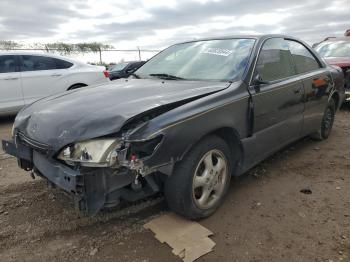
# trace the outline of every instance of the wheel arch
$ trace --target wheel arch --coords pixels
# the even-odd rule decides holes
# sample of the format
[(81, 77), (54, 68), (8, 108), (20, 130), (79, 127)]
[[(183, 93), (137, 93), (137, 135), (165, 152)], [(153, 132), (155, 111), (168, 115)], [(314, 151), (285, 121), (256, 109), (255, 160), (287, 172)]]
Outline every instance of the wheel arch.
[(82, 87), (89, 86), (87, 84), (83, 83), (74, 83), (76, 84), (72, 84), (67, 90), (73, 90), (73, 89)]
[(230, 127), (222, 127), (211, 131), (205, 134), (198, 139), (195, 143), (191, 144), (183, 154), (180, 160), (182, 160), (189, 151), (196, 145), (201, 141), (207, 137), (212, 135), (217, 136), (225, 141), (228, 145), (230, 149), (233, 162), (234, 163), (233, 168), (233, 175), (237, 175), (238, 168), (240, 167), (243, 161), (243, 147), (240, 138), (239, 133), (234, 128)]

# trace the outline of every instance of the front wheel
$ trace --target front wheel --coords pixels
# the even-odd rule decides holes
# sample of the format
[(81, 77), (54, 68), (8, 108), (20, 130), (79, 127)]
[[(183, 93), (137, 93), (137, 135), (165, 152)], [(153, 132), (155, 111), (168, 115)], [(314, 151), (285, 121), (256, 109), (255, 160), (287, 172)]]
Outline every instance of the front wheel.
[(164, 192), (168, 205), (173, 211), (190, 219), (197, 219), (209, 216), (214, 213), (223, 201), (228, 189), (230, 181), (232, 169), (231, 151), (225, 141), (218, 137), (214, 136), (209, 136), (197, 144), (184, 158), (175, 168), (174, 173), (166, 180)]
[(335, 117), (336, 108), (334, 99), (332, 98), (331, 98), (328, 103), (327, 107), (324, 113), (320, 129), (315, 133), (311, 135), (312, 138), (316, 140), (324, 140), (328, 138), (331, 132), (333, 125)]

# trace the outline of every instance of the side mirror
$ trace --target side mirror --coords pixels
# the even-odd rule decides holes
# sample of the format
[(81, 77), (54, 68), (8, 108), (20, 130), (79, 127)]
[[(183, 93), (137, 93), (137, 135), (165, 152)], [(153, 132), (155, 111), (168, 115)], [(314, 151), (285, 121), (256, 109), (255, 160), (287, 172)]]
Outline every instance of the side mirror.
[(135, 69), (130, 69), (126, 70), (126, 73), (132, 73), (136, 71)]
[(268, 82), (263, 80), (260, 74), (256, 74), (252, 81), (253, 86), (259, 86), (263, 84), (268, 84)]

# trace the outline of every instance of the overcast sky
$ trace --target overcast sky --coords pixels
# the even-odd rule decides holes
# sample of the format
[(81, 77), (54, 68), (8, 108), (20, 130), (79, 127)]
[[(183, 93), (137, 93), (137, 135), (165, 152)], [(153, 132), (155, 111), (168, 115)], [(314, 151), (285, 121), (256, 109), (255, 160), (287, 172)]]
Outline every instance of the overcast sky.
[(167, 0), (160, 1), (152, 0), (49, 0), (42, 1), (33, 0), (0, 0), (0, 39), (30, 42), (50, 42), (61, 41), (74, 43), (79, 42), (97, 41), (114, 45), (117, 48), (134, 48), (138, 45), (142, 48), (160, 49), (174, 43), (185, 40), (210, 36), (244, 34), (279, 33), (288, 34), (299, 37), (308, 42), (313, 43), (322, 39), (327, 36), (338, 36), (343, 35), (345, 30), (350, 28), (350, 0), (295, 0), (291, 1), (273, 0)]

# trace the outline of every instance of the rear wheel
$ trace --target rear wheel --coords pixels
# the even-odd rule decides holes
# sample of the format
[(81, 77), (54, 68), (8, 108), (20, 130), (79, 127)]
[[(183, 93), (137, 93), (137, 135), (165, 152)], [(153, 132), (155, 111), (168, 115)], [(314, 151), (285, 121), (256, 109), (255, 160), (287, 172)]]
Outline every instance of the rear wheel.
[(335, 117), (335, 113), (336, 109), (335, 102), (333, 98), (332, 97), (329, 101), (322, 120), (320, 129), (315, 133), (311, 135), (312, 138), (316, 140), (324, 140), (328, 138), (331, 132), (333, 125)]
[(221, 138), (214, 136), (209, 136), (197, 144), (184, 158), (175, 168), (174, 173), (166, 180), (164, 192), (167, 203), (172, 210), (177, 213), (191, 219), (197, 219), (209, 216), (214, 213), (223, 201), (228, 189), (232, 170), (232, 162), (230, 159), (230, 150), (227, 144)]

